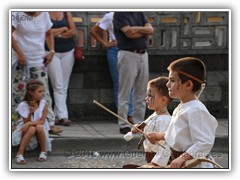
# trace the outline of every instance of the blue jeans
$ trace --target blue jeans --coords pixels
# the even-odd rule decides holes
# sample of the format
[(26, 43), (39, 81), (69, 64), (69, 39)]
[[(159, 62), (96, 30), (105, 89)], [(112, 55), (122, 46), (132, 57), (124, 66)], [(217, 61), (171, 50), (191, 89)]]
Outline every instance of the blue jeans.
[[(112, 80), (113, 80), (114, 92), (114, 100), (116, 108), (118, 109), (118, 95), (119, 79), (118, 62), (118, 58), (117, 56), (118, 52), (118, 48), (116, 47), (109, 47), (107, 51), (107, 56), (108, 64)], [(133, 108), (133, 100), (132, 102), (133, 96), (133, 91), (132, 89), (130, 95), (129, 99), (130, 98), (128, 111), (128, 115), (132, 116)]]

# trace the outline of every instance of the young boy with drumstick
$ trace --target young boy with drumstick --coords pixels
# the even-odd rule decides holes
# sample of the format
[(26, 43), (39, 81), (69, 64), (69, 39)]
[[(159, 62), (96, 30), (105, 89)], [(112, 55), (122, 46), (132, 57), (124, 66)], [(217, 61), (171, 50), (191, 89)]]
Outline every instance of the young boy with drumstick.
[[(140, 132), (134, 127), (137, 127), (142, 130), (142, 128), (144, 133), (155, 132), (162, 132), (166, 131), (168, 127), (171, 120), (171, 117), (169, 113), (167, 108), (168, 104), (173, 100), (169, 97), (169, 93), (165, 83), (169, 82), (167, 77), (158, 77), (148, 82), (147, 91), (146, 101), (148, 109), (153, 110), (155, 112), (142, 123), (140, 124), (135, 124), (131, 131), (134, 134)], [(166, 166), (168, 162), (170, 154), (170, 151), (168, 146), (164, 144), (165, 149), (157, 144), (154, 145), (150, 143), (146, 138), (143, 142), (143, 145), (145, 153), (147, 164), (148, 167), (161, 166)], [(143, 125), (144, 123), (144, 127), (142, 127)]]
[[(172, 115), (172, 119), (167, 131), (149, 133), (147, 137), (150, 142), (154, 144), (160, 140), (165, 140), (168, 146), (170, 146), (171, 151), (171, 155), (168, 167), (171, 168), (183, 168), (185, 161), (195, 158), (205, 158), (213, 160), (209, 154), (213, 146), (215, 138), (215, 132), (218, 124), (216, 120), (209, 112), (203, 103), (200, 102), (196, 94), (200, 89), (203, 90), (205, 78), (206, 78), (206, 69), (204, 63), (200, 59), (192, 57), (185, 57), (172, 62), (168, 68), (169, 72), (169, 80), (167, 84), (170, 97), (180, 99), (180, 103), (174, 111)], [(197, 165), (193, 168), (213, 168), (212, 164), (204, 162)]]

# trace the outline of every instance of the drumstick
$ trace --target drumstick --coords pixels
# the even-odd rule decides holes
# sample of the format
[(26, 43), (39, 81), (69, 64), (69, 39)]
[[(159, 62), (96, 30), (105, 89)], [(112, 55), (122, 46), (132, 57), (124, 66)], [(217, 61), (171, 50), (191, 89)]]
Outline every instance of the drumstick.
[[(123, 121), (128, 124), (132, 127), (136, 128), (139, 132), (146, 136), (149, 136), (147, 134), (142, 131), (142, 130), (137, 127), (136, 127), (128, 121), (115, 113), (101, 104), (95, 100), (93, 100), (93, 103), (97, 104), (97, 105), (110, 113)], [(156, 143), (161, 146), (161, 147), (165, 149), (165, 147), (161, 144), (158, 142)]]

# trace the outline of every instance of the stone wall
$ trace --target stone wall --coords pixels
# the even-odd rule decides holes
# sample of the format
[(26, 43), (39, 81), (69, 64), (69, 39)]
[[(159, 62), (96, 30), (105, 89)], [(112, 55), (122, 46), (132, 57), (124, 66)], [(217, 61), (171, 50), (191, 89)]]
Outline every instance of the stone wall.
[[(149, 52), (149, 65), (150, 79), (162, 75), (168, 76), (167, 67), (172, 61), (181, 57), (190, 56), (194, 56), (202, 59), (206, 65), (207, 69), (207, 86), (201, 97), (201, 99), (213, 115), (218, 118), (228, 118), (229, 96), (229, 78), (228, 39), (228, 12), (210, 12), (206, 11), (194, 12), (180, 12), (146, 12), (150, 23), (154, 26), (155, 33), (148, 38)], [(76, 39), (79, 45), (84, 48), (85, 58), (83, 62), (75, 64), (70, 81), (69, 89), (68, 106), (71, 119), (78, 121), (85, 120), (115, 120), (116, 118), (92, 103), (94, 99), (116, 112), (114, 105), (113, 94), (113, 85), (111, 80), (106, 57), (106, 50), (97, 43), (89, 34), (89, 30), (95, 23), (101, 19), (105, 12), (72, 12), (78, 31)], [(172, 112), (178, 103), (175, 99), (168, 109)], [(107, 32), (104, 32), (102, 35), (107, 41)], [(146, 116), (153, 112), (146, 110)]]

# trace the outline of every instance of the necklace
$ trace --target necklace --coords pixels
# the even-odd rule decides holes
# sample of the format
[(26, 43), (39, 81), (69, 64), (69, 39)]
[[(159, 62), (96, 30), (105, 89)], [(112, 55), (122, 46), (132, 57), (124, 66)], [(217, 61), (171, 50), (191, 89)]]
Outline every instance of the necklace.
[[(145, 127), (147, 132), (156, 132), (156, 124), (157, 118), (161, 115), (165, 114), (169, 111), (166, 109), (162, 109), (159, 113), (155, 112), (154, 115), (152, 115), (146, 123), (146, 127)], [(150, 128), (152, 125), (152, 129)]]
[[(156, 128), (156, 119), (157, 119), (159, 115), (155, 113), (155, 114), (150, 117), (149, 118), (149, 119), (146, 123), (146, 125), (144, 129), (144, 132), (154, 132)], [(152, 128), (149, 127), (153, 126), (152, 127)]]

